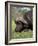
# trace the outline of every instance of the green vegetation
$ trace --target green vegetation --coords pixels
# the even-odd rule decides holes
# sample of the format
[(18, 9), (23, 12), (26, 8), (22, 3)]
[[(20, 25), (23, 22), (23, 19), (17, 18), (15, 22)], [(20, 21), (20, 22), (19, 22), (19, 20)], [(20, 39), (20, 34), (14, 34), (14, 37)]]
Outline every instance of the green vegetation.
[(17, 39), (22, 38), (32, 38), (32, 32), (13, 32), (12, 38), (14, 39), (19, 38)]

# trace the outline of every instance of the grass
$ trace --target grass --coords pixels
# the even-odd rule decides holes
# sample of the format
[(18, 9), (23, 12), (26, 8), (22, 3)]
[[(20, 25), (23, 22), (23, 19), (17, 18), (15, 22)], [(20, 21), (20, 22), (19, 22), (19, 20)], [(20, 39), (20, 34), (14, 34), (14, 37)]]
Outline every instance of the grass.
[(15, 29), (16, 25), (14, 21), (12, 21), (12, 28), (11, 35), (11, 39), (15, 39), (26, 38), (32, 38), (33, 34), (33, 32), (29, 30), (30, 31), (23, 32), (25, 31), (19, 32), (15, 32)]
[(12, 34), (11, 38), (15, 39), (26, 38), (32, 38), (32, 32), (12, 32)]
[(19, 38), (17, 39), (22, 38), (32, 38), (32, 32), (20, 32), (22, 33), (17, 32), (13, 32), (12, 38), (15, 39)]

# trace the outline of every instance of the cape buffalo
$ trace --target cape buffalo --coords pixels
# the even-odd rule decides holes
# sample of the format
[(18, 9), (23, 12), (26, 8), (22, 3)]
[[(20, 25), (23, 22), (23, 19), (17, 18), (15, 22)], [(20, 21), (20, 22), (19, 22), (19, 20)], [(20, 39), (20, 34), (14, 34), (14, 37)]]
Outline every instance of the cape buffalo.
[(32, 11), (30, 11), (28, 12), (23, 15), (23, 17), (18, 17), (15, 22), (16, 22), (16, 27), (15, 31), (17, 32), (21, 32), (25, 29), (29, 29), (33, 30), (33, 27), (32, 20), (33, 22), (32, 17)]

